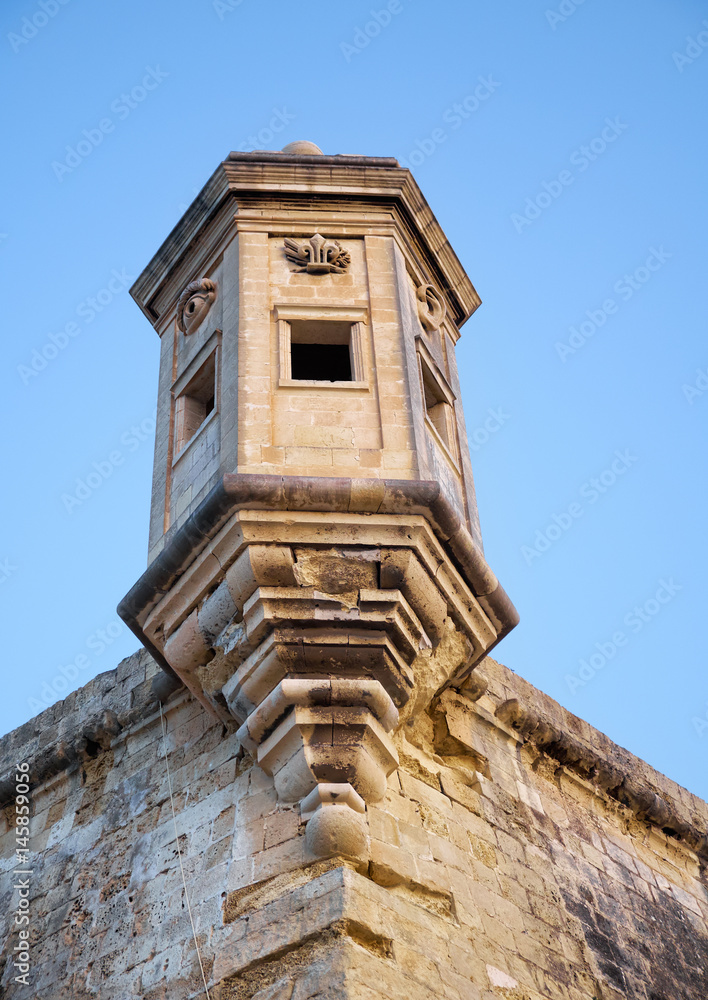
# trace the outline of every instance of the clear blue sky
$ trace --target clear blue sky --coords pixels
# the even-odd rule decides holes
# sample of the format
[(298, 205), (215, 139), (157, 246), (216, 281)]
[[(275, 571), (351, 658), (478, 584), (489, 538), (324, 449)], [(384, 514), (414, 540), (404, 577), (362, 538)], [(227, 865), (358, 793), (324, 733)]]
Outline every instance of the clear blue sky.
[[(708, 6), (697, 0), (584, 0), (495, 0), (330, 4), (240, 0), (103, 4), (7, 0), (2, 8), (3, 176), (0, 233), (4, 312), (2, 388), (5, 475), (0, 560), (4, 663), (0, 732), (16, 727), (63, 685), (78, 686), (134, 650), (136, 639), (116, 622), (115, 606), (145, 567), (159, 339), (125, 291), (227, 152), (254, 145), (275, 149), (299, 137), (314, 140), (325, 152), (392, 155), (409, 164), (484, 302), (464, 330), (458, 353), (487, 558), (521, 612), (522, 623), (497, 651), (500, 660), (689, 789), (708, 797), (708, 677), (706, 673), (706, 428), (708, 424), (708, 346), (706, 342), (706, 99), (708, 92)], [(91, 472), (94, 488), (75, 492)]]

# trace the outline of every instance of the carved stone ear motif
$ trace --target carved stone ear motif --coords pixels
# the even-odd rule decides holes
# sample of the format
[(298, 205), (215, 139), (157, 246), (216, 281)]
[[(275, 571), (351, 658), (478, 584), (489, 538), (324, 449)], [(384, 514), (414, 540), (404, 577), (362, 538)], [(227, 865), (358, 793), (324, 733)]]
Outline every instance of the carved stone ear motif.
[(446, 306), (442, 297), (433, 285), (428, 284), (419, 286), (416, 293), (419, 318), (425, 330), (431, 332), (438, 330), (443, 321), (446, 313)]
[(177, 322), (179, 330), (187, 335), (195, 331), (203, 321), (216, 297), (216, 284), (213, 280), (202, 278), (189, 283), (180, 296), (177, 311)]

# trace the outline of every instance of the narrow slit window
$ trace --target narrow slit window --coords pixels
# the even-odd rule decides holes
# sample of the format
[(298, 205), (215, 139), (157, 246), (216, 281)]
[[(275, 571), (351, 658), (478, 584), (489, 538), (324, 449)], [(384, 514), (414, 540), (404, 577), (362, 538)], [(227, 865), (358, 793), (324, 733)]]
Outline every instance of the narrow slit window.
[(348, 322), (307, 320), (291, 320), (290, 345), (291, 378), (296, 380), (332, 382), (344, 382), (353, 381), (353, 372), (351, 348), (352, 324)]
[(442, 440), (449, 449), (451, 445), (451, 429), (450, 424), (453, 410), (442, 388), (424, 363), (422, 365), (422, 376), (424, 397), (427, 416)]
[(180, 452), (195, 435), (210, 413), (215, 409), (216, 401), (216, 351), (207, 360), (176, 399), (175, 415), (176, 431), (176, 453)]

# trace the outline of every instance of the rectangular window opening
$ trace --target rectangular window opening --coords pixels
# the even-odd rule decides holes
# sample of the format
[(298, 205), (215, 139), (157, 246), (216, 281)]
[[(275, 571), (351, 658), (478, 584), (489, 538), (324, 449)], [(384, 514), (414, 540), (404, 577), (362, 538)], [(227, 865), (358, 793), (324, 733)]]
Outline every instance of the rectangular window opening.
[(346, 322), (322, 320), (291, 320), (290, 324), (291, 378), (297, 380), (334, 382), (349, 382), (353, 380), (351, 348), (352, 324)]
[(433, 425), (446, 446), (450, 447), (450, 433), (449, 420), (451, 407), (444, 394), (433, 375), (428, 370), (424, 364), (422, 368), (424, 397), (427, 415)]
[(201, 367), (177, 398), (175, 411), (176, 429), (176, 453), (180, 452), (196, 434), (204, 421), (215, 408), (216, 402), (216, 352), (214, 352)]

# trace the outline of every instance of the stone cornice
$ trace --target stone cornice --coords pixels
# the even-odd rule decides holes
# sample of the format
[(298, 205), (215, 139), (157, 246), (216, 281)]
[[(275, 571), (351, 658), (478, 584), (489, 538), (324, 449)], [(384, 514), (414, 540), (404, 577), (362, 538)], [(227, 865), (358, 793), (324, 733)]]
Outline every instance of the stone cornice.
[(618, 802), (634, 816), (684, 844), (704, 859), (708, 859), (708, 804), (614, 742), (610, 738), (567, 710), (502, 664), (488, 658), (481, 663), (469, 680), (462, 683), (460, 693), (476, 703), (474, 710), (492, 725), (502, 729), (521, 743), (527, 743), (559, 765), (558, 772), (566, 772), (598, 795)]
[(518, 613), (488, 565), (456, 511), (445, 497), (439, 484), (431, 481), (329, 478), (226, 474), (183, 525), (167, 538), (165, 547), (117, 607), (119, 615), (169, 675), (174, 673), (162, 654), (144, 633), (142, 626), (149, 612), (162, 598), (233, 513), (239, 509), (362, 513), (367, 514), (419, 514), (426, 518), (438, 539), (449, 552), (475, 596), (497, 630), (496, 645), (518, 622)]
[[(391, 158), (351, 156), (296, 156), (280, 153), (232, 153), (218, 168), (134, 284), (130, 292), (146, 316), (155, 324), (166, 302), (156, 308), (155, 300), (161, 287), (175, 269), (179, 271), (188, 252), (193, 266), (196, 243), (201, 244), (202, 252), (214, 251), (241, 210), (247, 212), (255, 205), (291, 202), (292, 206), (310, 210), (337, 206), (338, 214), (347, 213), (351, 222), (358, 211), (365, 211), (368, 224), (394, 222), (407, 252), (417, 258), (419, 265), (446, 296), (450, 313), (459, 328), (481, 303), (479, 297), (411, 173)], [(372, 209), (379, 219), (371, 219)]]
[(623, 771), (622, 763), (616, 757), (586, 744), (571, 731), (559, 729), (547, 716), (528, 705), (523, 705), (516, 699), (510, 699), (498, 707), (497, 714), (500, 720), (519, 733), (523, 740), (529, 742), (570, 771), (589, 781), (601, 791), (627, 808), (639, 819), (647, 821), (667, 833), (683, 840), (702, 857), (708, 859), (708, 831), (674, 801), (646, 783), (641, 775), (637, 776), (634, 768), (628, 772)]
[(299, 803), (309, 850), (322, 858), (334, 852), (361, 858), (367, 847), (366, 805), (381, 801), (400, 760), (391, 736), (396, 727), (425, 709), (437, 692), (472, 669), (516, 623), (516, 613), (438, 482), (228, 474), (180, 528), (119, 607), (119, 614), (159, 662), (176, 673), (209, 713), (226, 723), (239, 722), (238, 738), (273, 782), (280, 803)]

